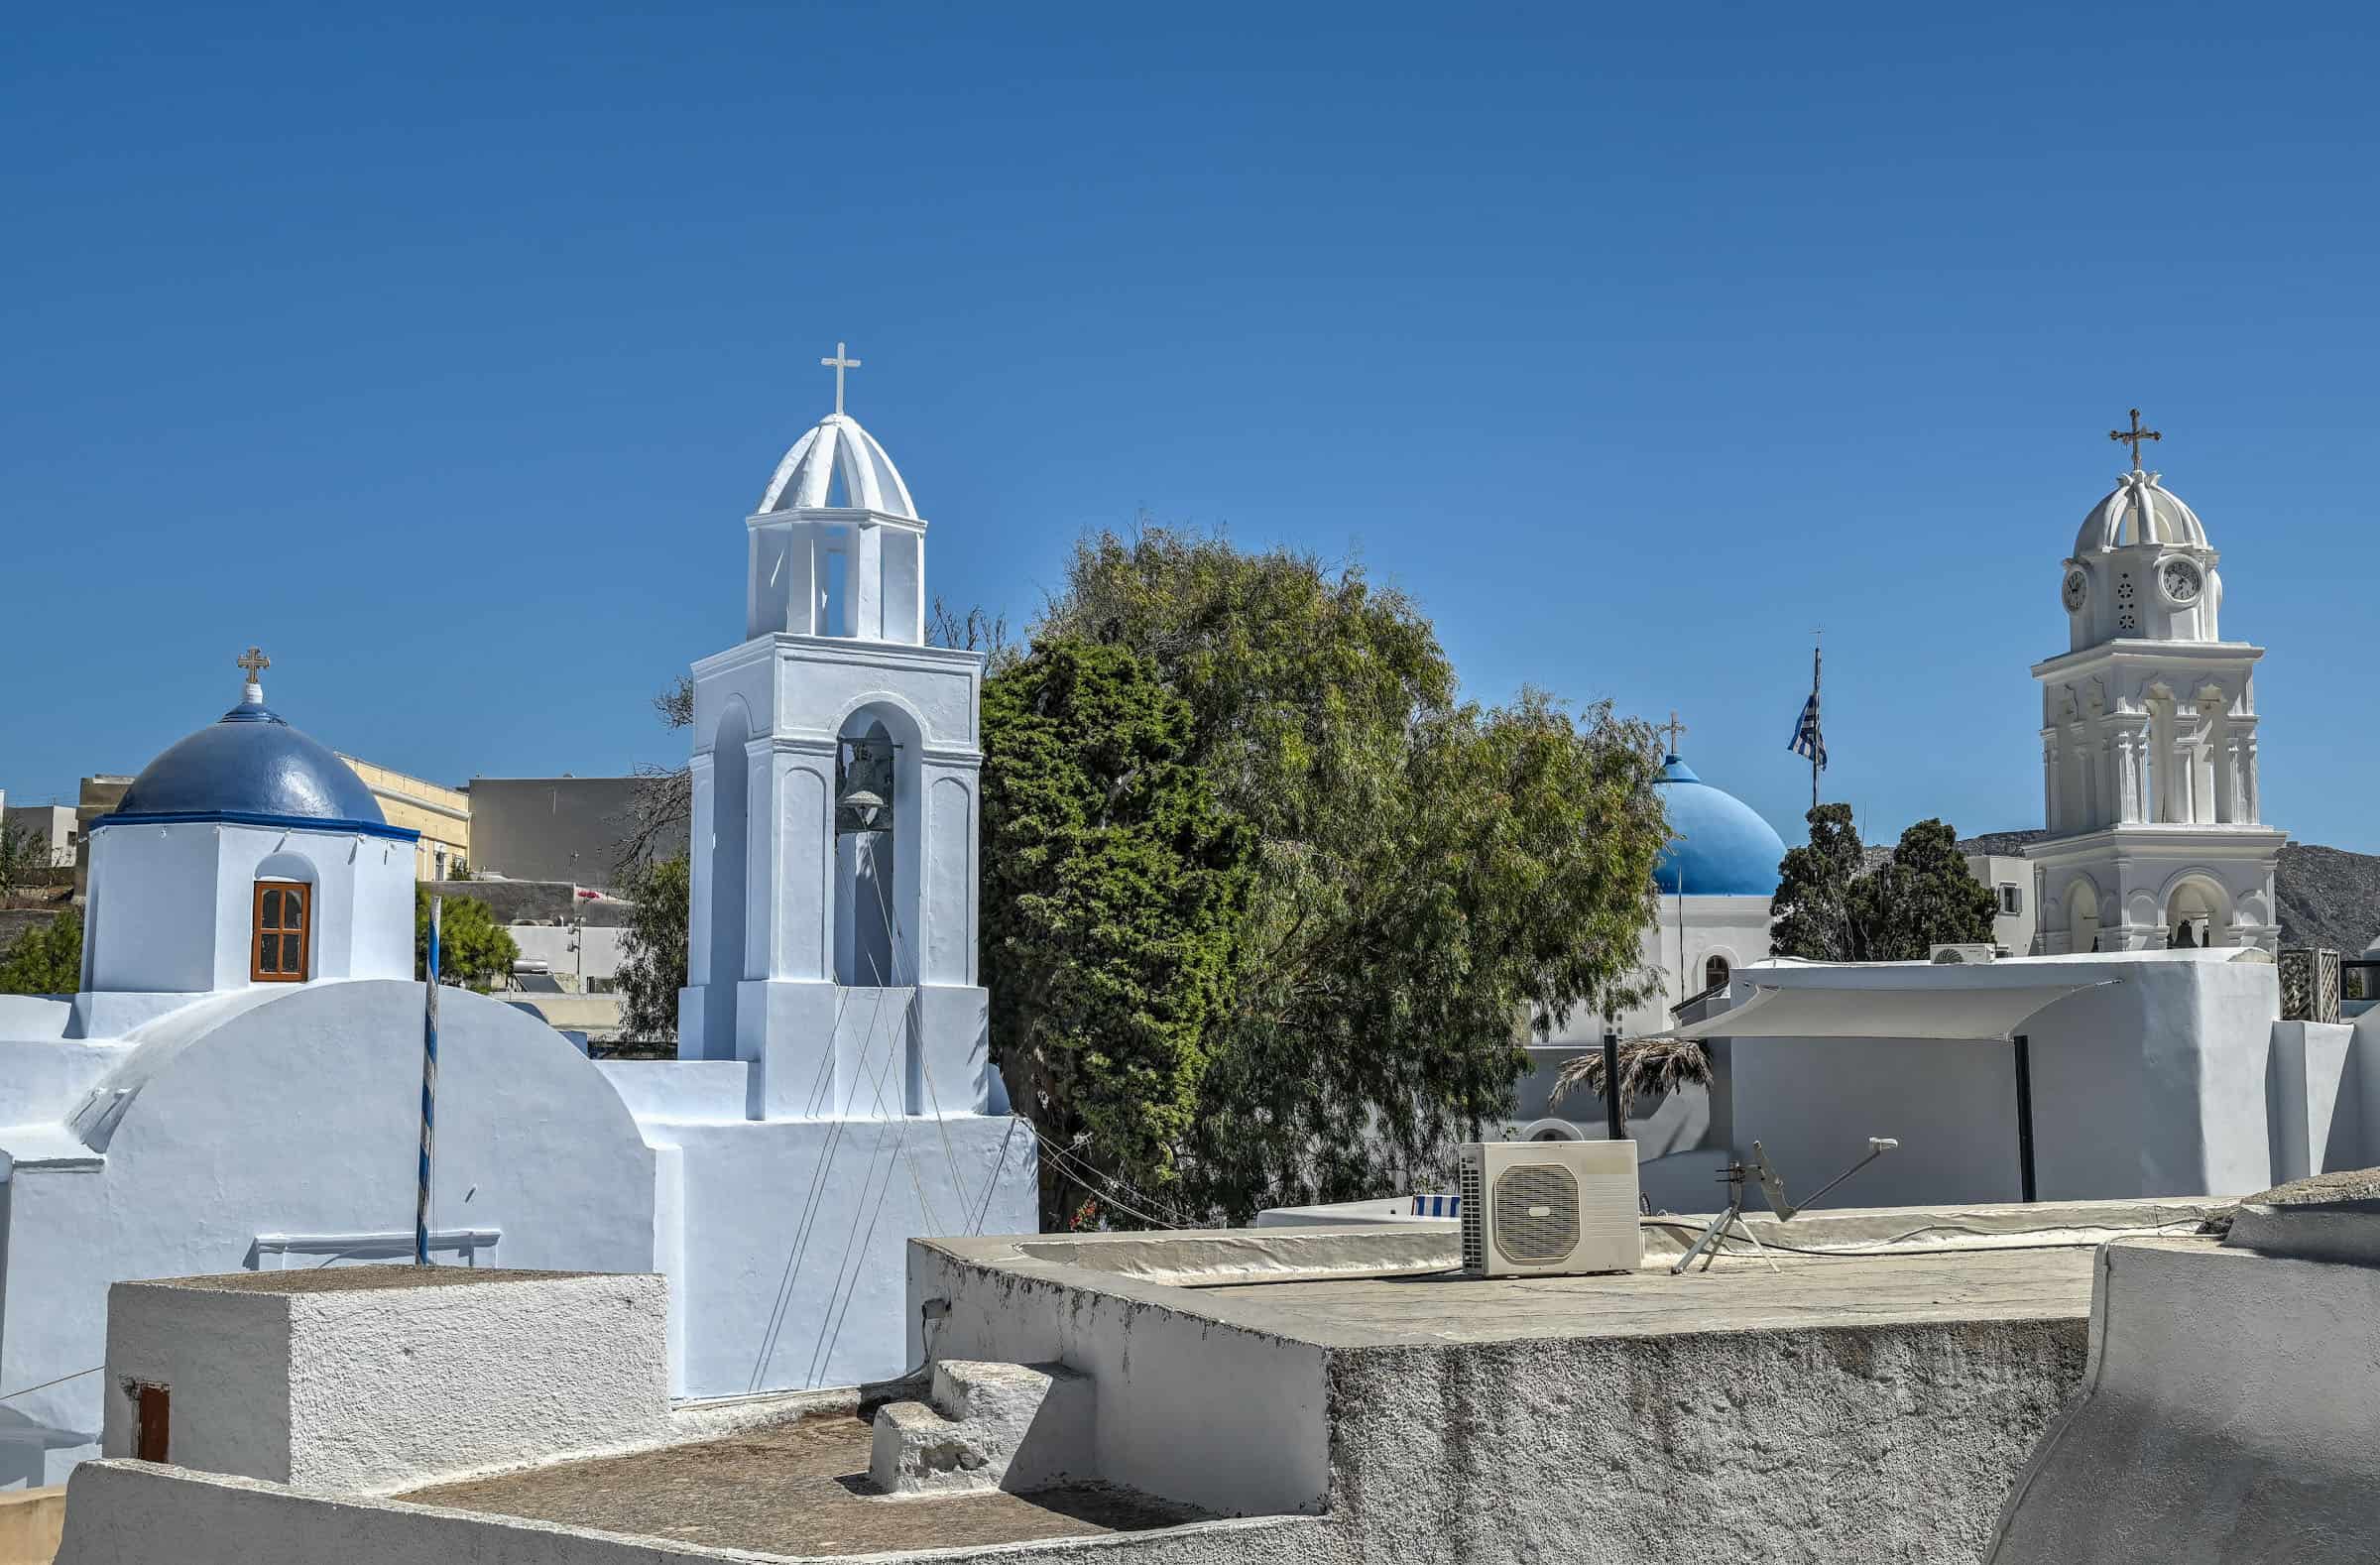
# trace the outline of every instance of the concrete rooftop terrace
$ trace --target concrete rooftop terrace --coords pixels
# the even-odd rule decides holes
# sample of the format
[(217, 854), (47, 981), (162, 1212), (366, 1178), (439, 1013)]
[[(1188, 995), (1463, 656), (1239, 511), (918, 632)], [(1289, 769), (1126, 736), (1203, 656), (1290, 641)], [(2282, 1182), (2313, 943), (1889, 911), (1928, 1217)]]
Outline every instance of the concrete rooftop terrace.
[[(1436, 1229), (1384, 1226), (1360, 1230), (1277, 1229), (1192, 1233), (919, 1241), (956, 1262), (1011, 1277), (1103, 1293), (1274, 1338), (1329, 1349), (1474, 1345), (1579, 1337), (1628, 1338), (1834, 1327), (2086, 1319), (2091, 1289), (2091, 1241), (1966, 1249), (1936, 1245), (1819, 1256), (1772, 1252), (1776, 1272), (1747, 1253), (1728, 1252), (1711, 1269), (1671, 1276), (1661, 1256), (1634, 1273), (1475, 1279), (1443, 1266), (1449, 1236)], [(2146, 1211), (2143, 1224), (2170, 1213)]]

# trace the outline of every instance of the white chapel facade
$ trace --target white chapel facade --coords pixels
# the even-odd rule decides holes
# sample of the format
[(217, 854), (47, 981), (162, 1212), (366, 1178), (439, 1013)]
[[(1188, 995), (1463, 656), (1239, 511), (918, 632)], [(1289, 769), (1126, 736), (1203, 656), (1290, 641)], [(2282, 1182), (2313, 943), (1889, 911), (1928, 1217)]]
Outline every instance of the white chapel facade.
[(2216, 553), (2199, 517), (2138, 462), (2139, 442), (2161, 436), (2140, 428), (2136, 410), (2131, 430), (2113, 433), (2134, 448), (2134, 466), (2087, 515), (2061, 577), (2061, 599), (2070, 624), (2070, 651), (2033, 666), (2041, 688), (2046, 837), (2026, 850), (2035, 868), (2040, 952), (2057, 954), (2204, 945), (2274, 948), (2279, 940), (2273, 879), (2286, 834), (2260, 820), (2254, 670), (2264, 649), (2222, 637), (2218, 621), (2224, 592)]

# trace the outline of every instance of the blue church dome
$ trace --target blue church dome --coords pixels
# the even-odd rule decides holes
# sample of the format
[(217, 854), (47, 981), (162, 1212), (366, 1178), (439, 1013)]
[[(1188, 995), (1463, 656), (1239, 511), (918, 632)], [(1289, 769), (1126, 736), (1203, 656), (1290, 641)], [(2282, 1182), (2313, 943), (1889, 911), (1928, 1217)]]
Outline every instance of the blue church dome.
[(328, 748), (292, 726), (263, 703), (261, 688), (250, 682), (240, 703), (211, 725), (182, 738), (156, 757), (134, 780), (114, 812), (94, 824), (129, 823), (140, 820), (214, 818), (365, 828), (380, 834), (395, 834), (363, 780)]
[(1685, 895), (1774, 895), (1785, 850), (1782, 840), (1762, 816), (1735, 797), (1701, 781), (1694, 771), (1673, 753), (1656, 782), (1670, 828), (1677, 838), (1663, 852), (1656, 866), (1656, 883), (1662, 895), (1678, 894), (1682, 872)]

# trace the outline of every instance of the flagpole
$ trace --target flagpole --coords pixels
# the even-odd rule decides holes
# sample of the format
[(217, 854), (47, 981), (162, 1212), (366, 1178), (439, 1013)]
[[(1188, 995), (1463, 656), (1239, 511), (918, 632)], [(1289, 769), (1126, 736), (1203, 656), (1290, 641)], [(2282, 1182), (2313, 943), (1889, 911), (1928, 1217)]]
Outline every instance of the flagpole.
[(1812, 787), (1812, 810), (1816, 811), (1820, 803), (1820, 757), (1823, 752), (1823, 731), (1819, 701), (1821, 678), (1821, 648), (1819, 640), (1823, 633), (1814, 630), (1812, 712), (1812, 743), (1810, 749)]
[(430, 900), (426, 970), (423, 1066), (421, 1089), (415, 1260), (416, 1265), (429, 1265), (434, 1106), (437, 1071), (437, 1029), (442, 897), (433, 895)]

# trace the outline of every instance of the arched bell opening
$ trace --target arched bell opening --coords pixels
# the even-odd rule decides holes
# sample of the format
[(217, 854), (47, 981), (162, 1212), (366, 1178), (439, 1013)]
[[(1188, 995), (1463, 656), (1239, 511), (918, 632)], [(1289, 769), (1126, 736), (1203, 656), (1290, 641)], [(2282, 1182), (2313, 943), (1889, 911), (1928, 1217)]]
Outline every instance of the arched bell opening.
[(733, 1057), (737, 983), (746, 976), (746, 940), (749, 809), (748, 720), (741, 701), (731, 701), (715, 732), (711, 749), (713, 799), (709, 878), (710, 890), (708, 1042), (715, 1056)]
[(2070, 951), (2077, 953), (2096, 952), (2101, 928), (2099, 903), (2095, 887), (2086, 878), (2075, 881), (2068, 892)]
[(921, 851), (916, 728), (903, 711), (888, 706), (868, 706), (847, 717), (839, 735), (834, 818), (836, 895), (836, 979), (846, 987), (901, 987), (916, 983), (917, 892)]
[(2228, 897), (2218, 884), (2202, 876), (2188, 876), (2175, 885), (2168, 895), (2164, 918), (2165, 944), (2170, 949), (2233, 945)]

